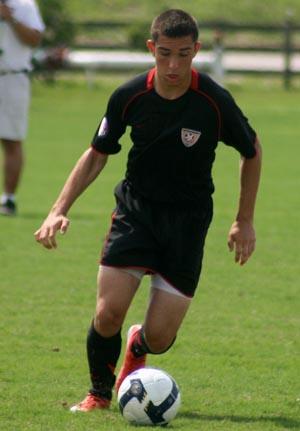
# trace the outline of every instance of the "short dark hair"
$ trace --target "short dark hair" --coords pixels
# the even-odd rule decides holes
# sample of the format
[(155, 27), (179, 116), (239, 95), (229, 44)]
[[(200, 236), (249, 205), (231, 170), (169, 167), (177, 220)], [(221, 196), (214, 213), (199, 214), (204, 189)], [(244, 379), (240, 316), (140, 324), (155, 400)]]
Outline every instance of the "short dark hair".
[(198, 39), (198, 25), (196, 20), (190, 15), (184, 11), (180, 9), (171, 9), (164, 12), (155, 18), (152, 23), (151, 30), (151, 38), (155, 43), (158, 39), (160, 35), (163, 35), (172, 38), (187, 36), (191, 36), (195, 43)]

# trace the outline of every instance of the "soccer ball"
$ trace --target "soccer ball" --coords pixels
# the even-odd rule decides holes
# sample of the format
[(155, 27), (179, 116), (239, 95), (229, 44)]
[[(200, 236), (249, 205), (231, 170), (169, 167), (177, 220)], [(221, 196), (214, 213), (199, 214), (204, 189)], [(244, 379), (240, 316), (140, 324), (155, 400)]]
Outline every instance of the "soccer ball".
[(179, 389), (174, 379), (168, 374), (162, 370), (156, 368), (146, 367), (137, 370), (133, 372), (125, 378), (120, 387), (118, 393), (118, 402), (121, 413), (125, 419), (134, 424), (143, 425), (165, 425), (175, 418), (181, 403), (181, 398)]

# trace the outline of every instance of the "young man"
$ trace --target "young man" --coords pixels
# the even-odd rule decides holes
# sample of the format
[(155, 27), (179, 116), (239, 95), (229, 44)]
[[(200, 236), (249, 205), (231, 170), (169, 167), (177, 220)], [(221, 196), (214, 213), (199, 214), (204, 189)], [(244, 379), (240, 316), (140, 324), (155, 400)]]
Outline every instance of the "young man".
[(7, 215), (16, 215), (15, 193), (18, 186), (23, 165), (23, 155), (22, 142), (26, 135), (28, 110), (30, 95), (30, 85), (28, 73), (31, 69), (31, 58), (32, 48), (40, 43), (44, 25), (34, 0), (0, 0), (0, 139), (2, 143), (4, 158), (3, 180), (4, 188), (0, 203), (0, 214)]
[[(212, 218), (212, 200), (213, 186), (211, 171), (218, 140), (232, 146), (241, 153), (241, 189), (237, 216), (230, 230), (228, 242), (230, 250), (235, 250), (235, 261), (243, 265), (254, 251), (255, 235), (253, 225), (254, 207), (259, 180), (261, 159), (260, 147), (255, 133), (228, 92), (219, 86), (208, 77), (192, 69), (192, 61), (199, 49), (197, 24), (191, 16), (180, 10), (168, 10), (154, 20), (151, 30), (152, 39), (146, 43), (155, 58), (156, 67), (126, 83), (116, 90), (110, 98), (105, 115), (97, 129), (90, 148), (80, 158), (65, 184), (61, 193), (41, 227), (35, 234), (36, 240), (49, 249), (57, 247), (55, 236), (57, 231), (66, 232), (69, 224), (67, 213), (74, 201), (99, 174), (104, 167), (110, 154), (118, 153), (121, 148), (119, 141), (127, 126), (131, 127), (132, 147), (128, 156), (126, 178), (119, 183), (115, 190), (117, 205), (102, 256), (98, 277), (98, 294), (95, 315), (87, 337), (87, 352), (92, 386), (86, 398), (71, 411), (87, 411), (110, 406), (113, 384), (118, 388), (125, 377), (134, 370), (145, 365), (147, 353), (159, 354), (168, 350), (173, 343), (194, 294), (200, 275), (205, 237)], [(143, 325), (134, 325), (129, 329), (125, 357), (115, 385), (114, 371), (121, 351), (121, 328), (131, 302), (145, 273), (151, 275), (151, 296)]]

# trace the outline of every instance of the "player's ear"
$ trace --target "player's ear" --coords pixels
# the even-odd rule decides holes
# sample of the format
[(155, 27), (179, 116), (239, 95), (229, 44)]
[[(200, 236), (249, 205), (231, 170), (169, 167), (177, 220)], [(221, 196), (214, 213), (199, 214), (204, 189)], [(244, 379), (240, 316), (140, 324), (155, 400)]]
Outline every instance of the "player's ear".
[(154, 55), (155, 49), (155, 43), (152, 39), (148, 39), (146, 42), (146, 45), (149, 51)]
[(202, 44), (200, 43), (202, 42), (197, 41), (196, 43), (195, 41), (194, 48), (194, 56), (197, 54), (200, 49)]

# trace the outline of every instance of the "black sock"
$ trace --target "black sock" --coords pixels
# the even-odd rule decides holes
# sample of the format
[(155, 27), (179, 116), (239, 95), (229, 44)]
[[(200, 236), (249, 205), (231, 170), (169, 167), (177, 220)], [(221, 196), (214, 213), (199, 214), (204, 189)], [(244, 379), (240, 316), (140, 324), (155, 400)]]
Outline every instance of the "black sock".
[(112, 388), (115, 382), (114, 370), (121, 351), (121, 330), (116, 335), (107, 338), (100, 335), (95, 329), (93, 322), (88, 332), (87, 341), (87, 354), (92, 385), (90, 392), (97, 396), (101, 396), (108, 399), (112, 399)]
[(164, 350), (160, 352), (156, 353), (151, 351), (146, 342), (144, 328), (143, 326), (138, 332), (132, 345), (131, 349), (134, 355), (134, 356), (139, 357), (149, 353), (154, 354), (162, 354), (166, 352), (171, 348), (174, 343), (176, 339), (176, 336), (170, 345)]

